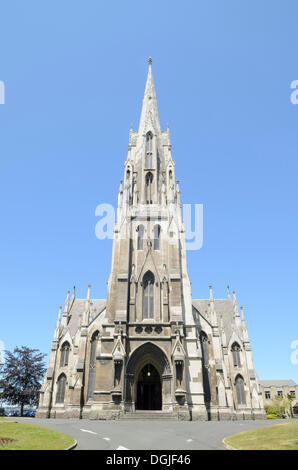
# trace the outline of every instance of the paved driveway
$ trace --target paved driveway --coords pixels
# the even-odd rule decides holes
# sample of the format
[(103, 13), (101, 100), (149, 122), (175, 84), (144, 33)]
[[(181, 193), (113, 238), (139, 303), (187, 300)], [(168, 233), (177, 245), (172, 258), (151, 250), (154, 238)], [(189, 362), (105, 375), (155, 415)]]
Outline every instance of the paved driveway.
[(202, 450), (224, 449), (222, 439), (232, 434), (265, 426), (286, 422), (286, 420), (265, 421), (261, 420), (252, 421), (220, 422), (156, 421), (126, 420), (116, 421), (105, 421), (53, 419), (19, 418), (13, 418), (17, 421), (45, 426), (69, 435), (78, 441), (77, 450), (115, 450), (119, 449), (140, 450), (191, 450), (195, 449)]

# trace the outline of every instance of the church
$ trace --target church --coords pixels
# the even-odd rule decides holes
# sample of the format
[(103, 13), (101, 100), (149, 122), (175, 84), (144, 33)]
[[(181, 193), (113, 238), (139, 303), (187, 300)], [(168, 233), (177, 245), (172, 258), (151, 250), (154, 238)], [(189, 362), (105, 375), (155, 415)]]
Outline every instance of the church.
[(43, 418), (140, 419), (153, 418), (178, 420), (241, 420), (265, 418), (262, 395), (254, 365), (251, 347), (242, 306), (240, 314), (235, 292), (231, 297), (229, 287), (226, 299), (214, 299), (211, 284), (209, 299), (193, 299), (187, 269), (185, 231), (182, 215), (179, 182), (175, 180), (175, 166), (172, 156), (169, 129), (161, 130), (152, 69), (152, 61), (150, 57), (148, 72), (138, 130), (130, 129), (128, 151), (118, 195), (117, 215), (114, 227), (112, 260), (106, 299), (92, 299), (89, 285), (86, 299), (76, 298), (75, 289), (67, 294), (64, 309), (60, 308), (49, 357), (49, 363), (41, 390), (37, 416)]

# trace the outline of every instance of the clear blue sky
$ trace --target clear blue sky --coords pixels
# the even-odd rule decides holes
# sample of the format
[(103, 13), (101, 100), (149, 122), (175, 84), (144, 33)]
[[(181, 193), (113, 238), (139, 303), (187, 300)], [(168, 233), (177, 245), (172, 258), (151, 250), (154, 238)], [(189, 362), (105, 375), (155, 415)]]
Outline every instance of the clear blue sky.
[(292, 379), (298, 382), (298, 365), (290, 364), (291, 342), (298, 339), (297, 304), (298, 269), (297, 256), (297, 190), (298, 107), (290, 103), (290, 83), (298, 77), (298, 5), (296, 1), (255, 0), (153, 1), (148, 4), (138, 1), (28, 1), (6, 1), (1, 3), (0, 56), (0, 79), (5, 82), (6, 104), (0, 106), (0, 202), (1, 206), (0, 257), (0, 281), (1, 309), (0, 338), (9, 349), (22, 344), (49, 352), (59, 306), (64, 303), (67, 290), (76, 284), (78, 297), (86, 297), (87, 285), (91, 282), (93, 298), (104, 298), (111, 262), (112, 241), (98, 241), (95, 235), (95, 207), (102, 202), (116, 204), (119, 184), (127, 151), (130, 124), (137, 128), (146, 78), (148, 55), (153, 57), (153, 69), (162, 127), (170, 125), (173, 155), (183, 203), (202, 203), (204, 207), (204, 245), (200, 251), (187, 253), (193, 298), (208, 298), (210, 281), (216, 298), (225, 298), (227, 282), (236, 292), (239, 304), (243, 304), (257, 372), (261, 379)]

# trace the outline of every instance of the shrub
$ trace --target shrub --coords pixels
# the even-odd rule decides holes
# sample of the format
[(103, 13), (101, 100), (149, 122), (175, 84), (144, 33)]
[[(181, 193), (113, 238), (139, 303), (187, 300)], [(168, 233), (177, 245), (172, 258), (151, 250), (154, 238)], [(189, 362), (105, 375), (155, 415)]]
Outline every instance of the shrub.
[(264, 404), (264, 408), (267, 415), (269, 414), (272, 415), (277, 415), (278, 413), (278, 408), (275, 406), (266, 404), (265, 406)]
[(278, 419), (278, 416), (274, 414), (267, 414), (267, 419)]

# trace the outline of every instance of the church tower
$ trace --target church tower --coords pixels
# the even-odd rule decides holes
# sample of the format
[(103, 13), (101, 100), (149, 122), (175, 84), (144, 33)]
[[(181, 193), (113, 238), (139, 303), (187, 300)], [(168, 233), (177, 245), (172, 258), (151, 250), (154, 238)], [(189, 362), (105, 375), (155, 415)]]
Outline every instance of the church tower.
[[(191, 407), (204, 418), (206, 413), (204, 403), (201, 376), (201, 354), (196, 341), (196, 326), (193, 318), (189, 277), (187, 272), (184, 230), (181, 213), (180, 191), (178, 181), (175, 184), (175, 165), (172, 158), (169, 129), (161, 130), (152, 70), (152, 62), (149, 58), (149, 67), (138, 131), (130, 130), (128, 153), (124, 168), (123, 187), (121, 182), (119, 191), (117, 217), (115, 225), (112, 267), (108, 284), (107, 309), (108, 324), (104, 328), (112, 334), (115, 327), (121, 329), (121, 339), (126, 355), (126, 359), (121, 376), (123, 391), (124, 409), (129, 412), (139, 408), (158, 409), (171, 412), (177, 411), (188, 413), (187, 395), (191, 396)], [(186, 382), (186, 369), (198, 380), (194, 382)], [(188, 329), (188, 338), (184, 338), (186, 324)], [(152, 371), (148, 377), (148, 366)], [(156, 399), (156, 404), (150, 401)]]
[(118, 195), (117, 217), (115, 222), (111, 271), (108, 279), (107, 300), (91, 299), (89, 285), (86, 299), (76, 299), (74, 290), (71, 299), (67, 296), (62, 317), (60, 308), (49, 360), (49, 365), (41, 392), (38, 417), (88, 417), (92, 419), (117, 419), (127, 416), (143, 416), (154, 412), (156, 416), (192, 420), (251, 418), (264, 416), (263, 404), (253, 363), (251, 349), (244, 318), (240, 318), (236, 296), (232, 300), (229, 291), (227, 299), (214, 300), (211, 285), (209, 300), (192, 300), (186, 258), (185, 231), (182, 215), (179, 182), (175, 180), (175, 165), (172, 157), (169, 128), (161, 130), (152, 70), (152, 61), (149, 57), (149, 67), (138, 130), (130, 129), (128, 151)]

